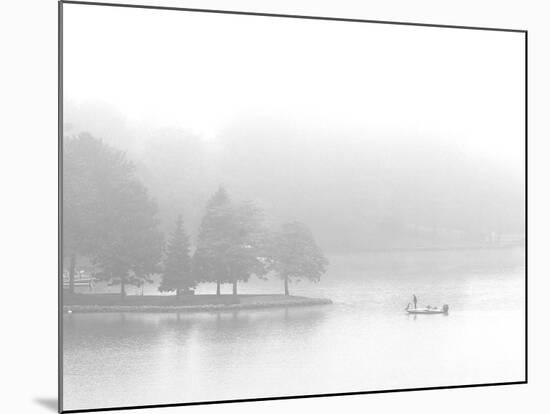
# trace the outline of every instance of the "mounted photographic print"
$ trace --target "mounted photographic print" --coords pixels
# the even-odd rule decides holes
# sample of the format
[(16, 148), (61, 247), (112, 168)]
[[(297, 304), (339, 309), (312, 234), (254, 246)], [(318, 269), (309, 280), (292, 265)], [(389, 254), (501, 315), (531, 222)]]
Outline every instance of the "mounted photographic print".
[(518, 30), (384, 22), (365, 20), (65, 1), (60, 3), (60, 402), (62, 412), (191, 404), (519, 383), (526, 383), (526, 31)]

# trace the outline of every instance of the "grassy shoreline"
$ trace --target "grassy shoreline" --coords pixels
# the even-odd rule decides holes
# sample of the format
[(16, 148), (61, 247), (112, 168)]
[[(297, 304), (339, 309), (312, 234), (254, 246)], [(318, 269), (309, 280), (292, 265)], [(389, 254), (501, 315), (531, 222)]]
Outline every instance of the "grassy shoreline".
[(330, 299), (312, 298), (297, 296), (271, 295), (195, 295), (183, 297), (153, 295), (147, 296), (127, 296), (123, 301), (119, 295), (103, 294), (76, 294), (64, 298), (63, 309), (64, 313), (86, 313), (119, 312), (206, 312), (232, 310), (308, 306), (325, 305), (333, 303)]

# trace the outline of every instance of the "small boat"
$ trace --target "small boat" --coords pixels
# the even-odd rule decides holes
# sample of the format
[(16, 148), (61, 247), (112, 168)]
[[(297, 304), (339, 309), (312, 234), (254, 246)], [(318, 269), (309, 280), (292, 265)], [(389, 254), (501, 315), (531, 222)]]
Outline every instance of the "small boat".
[(406, 310), (408, 314), (448, 314), (449, 306), (445, 304), (441, 308), (428, 306), (424, 308), (412, 308), (410, 304), (411, 303), (409, 303), (406, 309), (404, 310)]

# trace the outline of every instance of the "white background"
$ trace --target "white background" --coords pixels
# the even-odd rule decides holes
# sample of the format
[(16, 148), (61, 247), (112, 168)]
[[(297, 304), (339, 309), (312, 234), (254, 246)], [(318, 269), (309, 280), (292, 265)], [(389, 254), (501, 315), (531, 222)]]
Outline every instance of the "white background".
[[(57, 32), (57, 3), (53, 0), (27, 0), (0, 3), (0, 94), (1, 114), (0, 131), (1, 259), (2, 293), (0, 301), (2, 320), (2, 339), (0, 343), (1, 412), (52, 413), (51, 403), (57, 394)], [(550, 209), (548, 191), (548, 158), (550, 130), (548, 111), (550, 60), (548, 14), (542, 1), (508, 1), (466, 0), (459, 1), (397, 0), (360, 1), (342, 0), (279, 0), (185, 1), (170, 1), (180, 6), (404, 21), (529, 29), (530, 80), (529, 191), (529, 231), (530, 373), (528, 385), (314, 399), (219, 405), (150, 410), (161, 413), (265, 413), (318, 411), (323, 412), (396, 412), (419, 413), (435, 412), (456, 413), (489, 411), (498, 413), (547, 412), (550, 363), (549, 311), (550, 279), (547, 262), (548, 213)]]

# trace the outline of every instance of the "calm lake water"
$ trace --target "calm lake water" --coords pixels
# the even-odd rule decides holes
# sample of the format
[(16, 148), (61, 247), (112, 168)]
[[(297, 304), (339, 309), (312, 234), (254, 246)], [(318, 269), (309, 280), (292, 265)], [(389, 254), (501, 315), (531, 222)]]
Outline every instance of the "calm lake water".
[[(331, 256), (329, 271), (320, 283), (301, 282), (291, 285), (291, 294), (333, 299), (333, 305), (315, 307), (187, 314), (64, 314), (64, 409), (153, 404), (375, 390), (524, 380), (524, 251), (518, 248), (498, 250), (371, 253), (361, 255)], [(450, 314), (409, 316), (403, 311), (414, 292), (419, 297), (419, 305), (450, 305)], [(240, 293), (282, 293), (282, 284), (277, 281), (252, 281), (239, 286)], [(200, 286), (199, 293), (214, 292), (214, 286)]]

